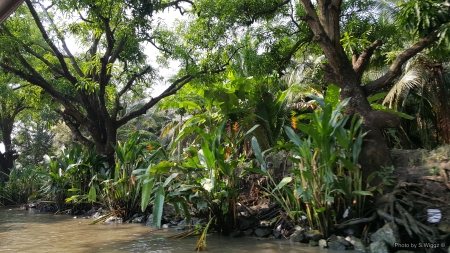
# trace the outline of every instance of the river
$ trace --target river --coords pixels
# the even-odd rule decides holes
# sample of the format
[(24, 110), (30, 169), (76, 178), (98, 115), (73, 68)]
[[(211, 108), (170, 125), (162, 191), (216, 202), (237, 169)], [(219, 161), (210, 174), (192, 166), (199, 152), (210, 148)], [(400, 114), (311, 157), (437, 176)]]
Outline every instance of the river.
[[(135, 252), (158, 253), (193, 253), (199, 236), (190, 237), (180, 240), (165, 238), (178, 232), (173, 229), (155, 229), (139, 224), (104, 224), (88, 225), (93, 220), (72, 217), (66, 215), (36, 214), (31, 211), (19, 210), (18, 208), (0, 207), (0, 252), (52, 252), (83, 253), (106, 252)], [(287, 240), (262, 239), (255, 237), (230, 238), (217, 235), (208, 235), (206, 240), (208, 252), (226, 253), (243, 252), (274, 253), (278, 252), (289, 253), (324, 253), (328, 251), (317, 247), (312, 248), (298, 243), (291, 243)], [(339, 253), (339, 251), (329, 251), (333, 253)]]

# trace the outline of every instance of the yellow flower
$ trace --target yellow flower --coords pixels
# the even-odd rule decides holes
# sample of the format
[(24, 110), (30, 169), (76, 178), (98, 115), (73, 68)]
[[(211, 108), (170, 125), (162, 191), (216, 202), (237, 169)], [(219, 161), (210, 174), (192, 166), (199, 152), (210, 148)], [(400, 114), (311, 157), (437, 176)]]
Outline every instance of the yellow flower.
[(291, 118), (291, 123), (294, 130), (297, 130), (297, 120), (293, 115)]
[(232, 147), (228, 146), (226, 147), (225, 148), (225, 155), (224, 156), (225, 160), (228, 159), (229, 156), (231, 155)]
[(236, 133), (239, 129), (239, 123), (237, 122), (235, 122), (232, 127), (232, 128)]

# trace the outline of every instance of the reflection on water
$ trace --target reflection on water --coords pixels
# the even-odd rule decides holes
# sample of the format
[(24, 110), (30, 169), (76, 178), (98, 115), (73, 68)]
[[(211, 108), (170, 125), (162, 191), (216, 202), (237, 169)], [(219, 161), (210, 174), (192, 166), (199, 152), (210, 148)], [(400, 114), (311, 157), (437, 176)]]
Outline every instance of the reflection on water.
[[(174, 253), (195, 252), (194, 250), (198, 237), (192, 237), (181, 240), (166, 239), (166, 237), (175, 234), (176, 230), (156, 230), (140, 224), (106, 224), (88, 225), (93, 220), (85, 219), (75, 219), (69, 216), (45, 214), (36, 214), (22, 210), (0, 207), (0, 252), (60, 252), (81, 253), (104, 252), (130, 252), (163, 253)], [(259, 239), (255, 237), (237, 238), (231, 238), (215, 235), (209, 235), (206, 240), (208, 252), (228, 253), (233, 252), (248, 252), (269, 253), (281, 252), (286, 253), (297, 252), (327, 252), (318, 248), (311, 248), (295, 243), (291, 244), (288, 240), (273, 240)], [(339, 251), (329, 251), (335, 253)]]

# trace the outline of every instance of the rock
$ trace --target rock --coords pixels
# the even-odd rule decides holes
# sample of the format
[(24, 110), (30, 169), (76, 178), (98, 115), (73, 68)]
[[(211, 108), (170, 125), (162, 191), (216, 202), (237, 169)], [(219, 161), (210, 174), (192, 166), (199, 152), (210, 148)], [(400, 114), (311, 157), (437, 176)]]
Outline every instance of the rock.
[(375, 241), (370, 244), (369, 248), (371, 253), (390, 253), (389, 249), (386, 242), (383, 240), (379, 240), (381, 241)]
[(324, 239), (320, 239), (318, 243), (318, 246), (321, 248), (327, 248), (328, 246), (328, 244), (326, 240)]
[(238, 230), (235, 230), (231, 232), (229, 236), (232, 238), (242, 237), (244, 234), (243, 232)]
[[(339, 236), (333, 235), (329, 237), (327, 241), (328, 241), (328, 248), (332, 250), (345, 250), (352, 247), (351, 243), (346, 240), (343, 237)], [(321, 245), (320, 243), (319, 241), (319, 245)]]
[(165, 224), (163, 224), (162, 227), (164, 229), (168, 229), (169, 228), (169, 224), (167, 223)]
[(345, 239), (353, 245), (354, 249), (354, 250), (363, 252), (367, 252), (366, 246), (362, 240), (353, 236), (347, 236)]
[(138, 217), (133, 217), (135, 218), (131, 219), (131, 223), (143, 223), (143, 222), (145, 218), (145, 216), (136, 216)]
[(254, 229), (256, 230), (254, 231), (257, 236), (262, 237), (266, 237), (271, 234), (271, 230), (262, 228), (256, 228), (258, 229)]
[(239, 217), (238, 219), (239, 223), (238, 222), (239, 226), (239, 229), (242, 230), (246, 230), (250, 228), (252, 222), (247, 219)]
[(309, 246), (310, 246), (314, 247), (319, 245), (317, 241), (311, 240), (309, 242)]
[(247, 229), (249, 230), (245, 230), (244, 233), (245, 236), (249, 236), (254, 232), (253, 229)]
[(150, 214), (147, 219), (146, 224), (146, 226), (152, 227), (154, 226), (153, 221), (154, 223), (153, 219), (153, 215), (151, 214)]
[(295, 231), (300, 231), (298, 232), (305, 231), (305, 228), (304, 228), (300, 226), (297, 225), (294, 227)]
[(112, 216), (110, 217), (103, 222), (108, 223), (122, 223), (123, 220), (121, 220), (123, 219), (118, 217)]
[(305, 236), (304, 232), (296, 231), (290, 235), (290, 241), (293, 242), (300, 242), (304, 240), (305, 240), (306, 237)]
[(345, 250), (346, 248), (346, 246), (337, 241), (332, 241), (328, 242), (328, 249), (335, 250)]
[(342, 236), (338, 236), (336, 237), (337, 239), (336, 241), (340, 243), (348, 248), (349, 246), (353, 246), (352, 244), (343, 237)]
[(97, 219), (100, 218), (101, 214), (101, 212), (97, 212), (99, 211), (95, 212), (92, 216), (93, 219)]
[(261, 220), (259, 226), (262, 227), (273, 227), (274, 223), (274, 222), (266, 220)]
[(447, 234), (450, 234), (450, 224), (448, 223), (441, 223), (438, 225), (438, 229), (443, 232)]
[(317, 241), (324, 238), (324, 236), (320, 231), (316, 230), (310, 230), (306, 232), (305, 233), (306, 238), (312, 240)]
[(280, 238), (282, 233), (282, 226), (281, 224), (277, 226), (273, 231), (273, 236), (276, 238)]
[(394, 247), (395, 243), (397, 243), (401, 242), (400, 237), (398, 230), (398, 226), (395, 223), (391, 222), (385, 225), (374, 233), (372, 234), (370, 238), (372, 242), (385, 241), (389, 246)]

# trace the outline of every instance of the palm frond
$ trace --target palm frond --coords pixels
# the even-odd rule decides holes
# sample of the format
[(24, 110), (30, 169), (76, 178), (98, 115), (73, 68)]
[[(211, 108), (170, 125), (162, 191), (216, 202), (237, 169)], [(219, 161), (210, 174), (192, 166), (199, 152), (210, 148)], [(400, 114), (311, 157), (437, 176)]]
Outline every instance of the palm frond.
[(417, 67), (406, 72), (397, 83), (396, 82), (384, 99), (383, 104), (389, 104), (389, 107), (393, 108), (397, 108), (398, 102), (402, 100), (405, 96), (405, 94), (408, 94), (410, 90), (415, 88), (419, 88), (425, 85), (426, 75), (423, 70), (418, 69)]

